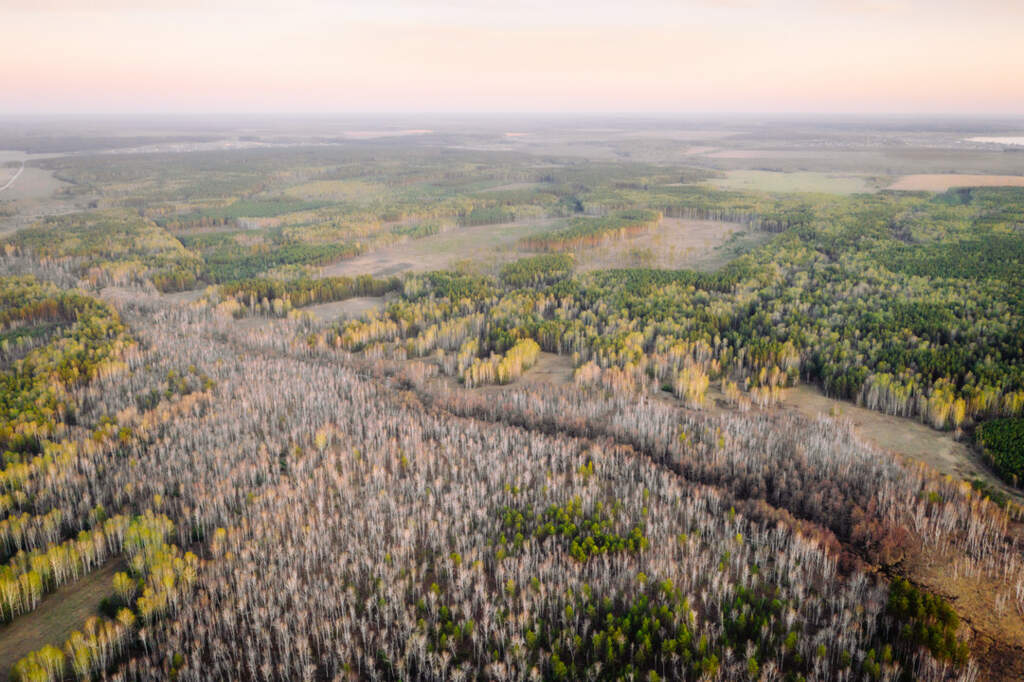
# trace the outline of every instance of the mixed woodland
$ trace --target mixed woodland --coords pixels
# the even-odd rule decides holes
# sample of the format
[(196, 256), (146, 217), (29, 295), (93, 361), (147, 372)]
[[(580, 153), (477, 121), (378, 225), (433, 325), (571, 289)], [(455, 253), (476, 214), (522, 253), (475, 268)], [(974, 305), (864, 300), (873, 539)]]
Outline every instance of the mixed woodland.
[[(219, 153), (56, 158), (43, 162), (81, 194), (100, 197), (92, 210), (48, 217), (8, 238), (0, 262), (0, 621), (27, 619), (54, 592), (114, 561), (121, 562), (102, 605), (64, 641), (50, 641), (13, 664), (13, 679), (754, 680), (974, 680), (1024, 672), (1013, 652), (1024, 632), (1024, 542), (1015, 505), (867, 444), (844, 421), (772, 411), (785, 389), (804, 382), (878, 412), (914, 419), (973, 443), (993, 471), (1015, 487), (1024, 476), (1024, 190), (999, 188), (842, 196), (722, 191), (703, 184), (710, 171), (622, 162), (584, 162), (483, 152), (354, 145)], [(765, 239), (717, 270), (577, 269), (578, 254), (657, 232), (666, 219), (729, 221)], [(387, 247), (454, 231), (535, 221), (543, 228), (512, 244), (501, 265), (408, 273), (326, 277), (321, 268)], [(571, 358), (572, 380), (560, 385), (519, 382), (546, 353)], [(306, 308), (368, 296), (381, 306), (348, 319), (322, 319)], [(977, 586), (970, 599), (931, 587), (918, 568), (939, 560), (948, 578)]]

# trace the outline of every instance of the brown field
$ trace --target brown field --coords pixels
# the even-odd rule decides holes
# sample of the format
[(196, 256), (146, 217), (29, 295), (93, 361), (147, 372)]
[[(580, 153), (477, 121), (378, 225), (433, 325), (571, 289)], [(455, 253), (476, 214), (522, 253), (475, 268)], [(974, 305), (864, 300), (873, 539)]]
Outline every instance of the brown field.
[(622, 138), (634, 138), (660, 139), (684, 141), (695, 141), (714, 140), (736, 136), (739, 132), (735, 131), (712, 129), (685, 129), (673, 130), (658, 129), (654, 130), (626, 131), (622, 133)]
[(717, 149), (718, 147), (702, 145), (685, 148), (681, 153), (686, 156), (702, 155)]
[(73, 631), (80, 628), (88, 617), (97, 615), (100, 601), (113, 593), (112, 582), (114, 573), (124, 570), (124, 563), (119, 559), (115, 559), (74, 583), (66, 585), (44, 598), (37, 609), (16, 619), (11, 623), (0, 627), (0, 679), (6, 680), (14, 663), (26, 654), (47, 644), (61, 646)]
[(479, 191), (482, 194), (489, 192), (514, 191), (521, 190), (529, 190), (543, 187), (542, 183), (532, 182), (517, 182), (487, 188)]
[[(0, 188), (7, 188), (9, 182), (13, 182), (15, 177), (20, 177), (20, 173), (23, 172), (21, 165), (0, 165)], [(0, 189), (0, 192), (5, 191), (5, 189)]]
[(1007, 186), (1024, 187), (1024, 176), (1002, 175), (945, 174), (916, 174), (900, 177), (886, 189), (901, 191), (919, 191), (942, 192), (954, 187), (984, 187)]
[(939, 594), (954, 604), (965, 628), (971, 631), (971, 647), (975, 662), (979, 665), (979, 680), (1024, 680), (1024, 621), (1012, 606), (1008, 605), (1001, 611), (992, 608), (992, 595), (1004, 587), (996, 580), (974, 576), (965, 576), (950, 570), (950, 557), (925, 555), (914, 558), (904, 567), (907, 575), (912, 577), (913, 581), (930, 591)]
[(557, 385), (572, 382), (573, 368), (572, 357), (548, 352), (541, 352), (535, 365), (524, 373), (514, 384), (525, 385), (550, 384)]
[(820, 172), (895, 178), (915, 174), (950, 174), (1013, 175), (1021, 172), (1022, 154), (988, 150), (901, 147), (903, 148), (846, 148), (828, 149), (808, 148), (788, 149), (781, 146), (777, 148), (731, 148), (720, 146), (714, 153), (695, 158), (719, 170), (768, 170), (780, 172)]

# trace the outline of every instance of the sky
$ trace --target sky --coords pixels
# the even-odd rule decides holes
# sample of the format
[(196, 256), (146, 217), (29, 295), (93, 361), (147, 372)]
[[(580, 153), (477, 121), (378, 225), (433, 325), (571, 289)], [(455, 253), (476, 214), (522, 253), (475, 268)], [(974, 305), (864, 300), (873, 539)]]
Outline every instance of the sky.
[(326, 113), (415, 112), (886, 113), (1024, 115), (1024, 0), (554, 0), (347, 0), (0, 0), (0, 114), (67, 113)]

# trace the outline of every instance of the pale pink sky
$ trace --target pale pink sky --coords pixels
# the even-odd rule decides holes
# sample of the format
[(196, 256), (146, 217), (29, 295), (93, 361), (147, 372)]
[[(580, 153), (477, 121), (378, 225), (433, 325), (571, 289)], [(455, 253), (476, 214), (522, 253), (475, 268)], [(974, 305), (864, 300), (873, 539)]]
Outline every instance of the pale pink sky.
[(612, 2), (577, 0), (447, 0), (389, 0), (334, 2), (323, 0), (0, 0), (0, 113), (228, 112), (633, 111), (666, 112), (892, 112), (1024, 114), (1024, 0), (639, 0)]

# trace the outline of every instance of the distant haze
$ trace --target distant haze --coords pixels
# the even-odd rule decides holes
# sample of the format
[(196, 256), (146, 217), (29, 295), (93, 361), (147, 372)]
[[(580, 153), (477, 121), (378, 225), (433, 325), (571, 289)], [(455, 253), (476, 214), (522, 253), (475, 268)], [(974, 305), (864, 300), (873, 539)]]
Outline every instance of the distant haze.
[(627, 2), (512, 0), (388, 0), (333, 2), (326, 0), (229, 0), (215, 3), (196, 0), (0, 0), (0, 114), (143, 112), (555, 112), (559, 111), (944, 113), (1013, 115), (1024, 113), (1024, 2), (1009, 0), (638, 0)]

